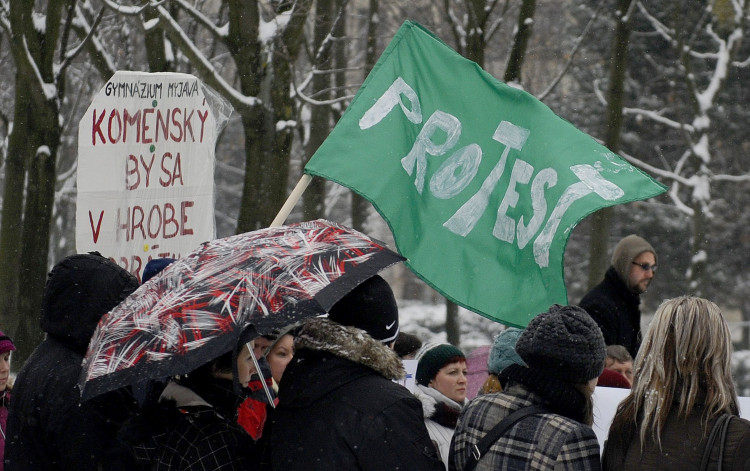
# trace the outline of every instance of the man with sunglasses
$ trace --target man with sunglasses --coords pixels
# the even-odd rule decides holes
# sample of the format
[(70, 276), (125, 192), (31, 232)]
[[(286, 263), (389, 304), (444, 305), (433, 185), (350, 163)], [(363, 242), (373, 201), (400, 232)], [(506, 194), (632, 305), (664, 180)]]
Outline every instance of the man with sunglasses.
[(607, 345), (623, 345), (635, 359), (641, 340), (640, 317), (640, 294), (644, 293), (651, 284), (657, 268), (657, 255), (652, 246), (645, 239), (633, 234), (622, 239), (616, 246), (612, 255), (611, 264), (602, 282), (590, 290), (579, 303), (597, 323), (601, 329)]

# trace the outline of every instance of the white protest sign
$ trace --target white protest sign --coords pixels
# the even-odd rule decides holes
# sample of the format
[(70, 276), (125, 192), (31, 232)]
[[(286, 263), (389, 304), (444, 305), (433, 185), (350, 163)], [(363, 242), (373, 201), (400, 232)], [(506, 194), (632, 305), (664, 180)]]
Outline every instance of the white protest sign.
[[(603, 451), (604, 443), (607, 438), (611, 424), (619, 404), (630, 392), (629, 389), (602, 387), (597, 386), (593, 396), (594, 414), (594, 420), (593, 429), (598, 439), (601, 451)], [(738, 397), (741, 418), (750, 419), (750, 397)]]
[(222, 100), (192, 75), (172, 73), (151, 73), (118, 71), (96, 95), (79, 124), (76, 229), (76, 247), (78, 252), (98, 251), (138, 277), (148, 261), (153, 258), (165, 257), (177, 258), (215, 236), (214, 213), (214, 149), (220, 123), (225, 122), (232, 109), (224, 102), (221, 107), (214, 106)]

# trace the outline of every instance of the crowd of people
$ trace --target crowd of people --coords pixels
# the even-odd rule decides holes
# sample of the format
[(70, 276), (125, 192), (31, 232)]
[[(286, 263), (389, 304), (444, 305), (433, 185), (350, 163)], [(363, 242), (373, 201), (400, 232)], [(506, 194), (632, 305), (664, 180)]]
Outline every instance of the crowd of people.
[[(125, 388), (82, 401), (78, 384), (85, 352), (98, 320), (137, 288), (138, 280), (111, 261), (95, 253), (69, 256), (52, 268), (44, 291), (41, 325), (47, 336), (21, 368), (10, 390), (10, 356), (16, 348), (11, 338), (0, 332), (0, 470), (331, 470), (587, 470), (656, 469), (665, 470), (750, 470), (750, 422), (739, 417), (739, 406), (731, 375), (731, 340), (727, 323), (715, 303), (699, 297), (683, 296), (662, 302), (644, 336), (640, 326), (640, 295), (651, 285), (657, 266), (656, 251), (644, 239), (632, 234), (616, 245), (606, 277), (576, 305), (555, 305), (533, 317), (525, 328), (507, 327), (496, 337), (487, 354), (486, 378), (474, 398), (469, 394), (467, 356), (457, 345), (424, 342), (416, 336), (400, 330), (396, 299), (386, 280), (375, 274), (340, 299), (327, 313), (262, 337), (245, 331), (234, 348), (188, 373)], [(624, 388), (630, 391), (618, 407), (602, 453), (592, 426), (596, 418), (592, 397), (597, 386)], [(405, 376), (404, 361), (416, 361), (413, 391), (399, 383)], [(174, 260), (161, 258), (147, 265), (144, 280), (156, 275)]]

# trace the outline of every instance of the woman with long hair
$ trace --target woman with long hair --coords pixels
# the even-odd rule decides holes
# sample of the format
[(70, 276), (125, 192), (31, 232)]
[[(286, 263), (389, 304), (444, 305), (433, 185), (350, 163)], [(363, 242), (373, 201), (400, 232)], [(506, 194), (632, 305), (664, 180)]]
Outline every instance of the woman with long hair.
[(703, 298), (684, 296), (665, 301), (658, 309), (635, 360), (634, 383), (630, 393), (620, 405), (611, 426), (603, 457), (605, 470), (639, 469), (680, 470), (717, 469), (732, 470), (747, 469), (750, 464), (750, 422), (738, 417), (738, 402), (731, 376), (731, 339), (729, 329), (717, 305)]

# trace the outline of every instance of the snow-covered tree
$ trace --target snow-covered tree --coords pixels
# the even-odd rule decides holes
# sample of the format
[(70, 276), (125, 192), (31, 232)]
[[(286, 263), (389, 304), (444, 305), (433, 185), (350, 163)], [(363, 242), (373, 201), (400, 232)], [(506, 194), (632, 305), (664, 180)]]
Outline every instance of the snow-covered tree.
[(748, 35), (747, 23), (750, 4), (744, 0), (716, 0), (707, 4), (703, 9), (686, 8), (684, 2), (659, 2), (660, 8), (641, 2), (637, 3), (643, 26), (649, 26), (648, 45), (659, 53), (646, 58), (659, 60), (650, 65), (652, 83), (644, 88), (659, 87), (662, 93), (645, 96), (638, 107), (625, 107), (624, 114), (639, 123), (648, 122), (663, 135), (654, 146), (654, 153), (661, 159), (649, 159), (630, 157), (631, 161), (670, 184), (669, 197), (677, 209), (690, 218), (692, 227), (690, 264), (686, 274), (691, 292), (706, 295), (708, 253), (712, 244), (710, 227), (715, 217), (716, 200), (712, 193), (722, 182), (734, 182), (745, 185), (750, 181), (750, 172), (735, 172), (717, 157), (716, 143), (722, 136), (728, 123), (724, 109), (727, 104), (727, 88), (737, 77), (735, 69), (748, 67), (750, 60), (747, 49), (741, 48)]
[(68, 91), (68, 70), (80, 52), (85, 51), (90, 61), (106, 73), (114, 70), (114, 66), (103, 51), (95, 30), (102, 14), (91, 10), (90, 4), (64, 0), (37, 2), (21, 0), (1, 0), (0, 5), (0, 28), (8, 43), (15, 67), (13, 109), (4, 164), (2, 215), (0, 222), (0, 257), (4, 262), (0, 273), (0, 325), (13, 335), (19, 348), (18, 356), (22, 361), (41, 338), (37, 323), (41, 304), (41, 295), (48, 267), (48, 250), (57, 179), (58, 152), (66, 119), (61, 113), (62, 103)]
[(134, 6), (112, 0), (105, 0), (111, 9), (123, 15), (141, 14), (146, 31), (161, 30), (169, 48), (178, 51), (182, 64), (177, 65), (192, 71), (229, 101), (240, 116), (245, 139), (244, 151), (245, 157), (244, 181), (236, 231), (243, 232), (268, 226), (285, 200), (290, 155), (297, 107), (290, 92), (293, 66), (302, 45), (303, 30), (312, 0), (290, 2), (243, 0), (199, 1), (173, 0), (169, 3), (154, 1)]

